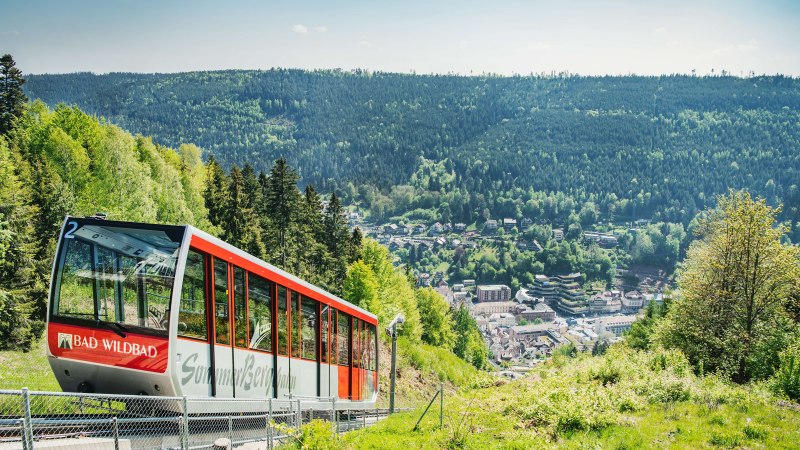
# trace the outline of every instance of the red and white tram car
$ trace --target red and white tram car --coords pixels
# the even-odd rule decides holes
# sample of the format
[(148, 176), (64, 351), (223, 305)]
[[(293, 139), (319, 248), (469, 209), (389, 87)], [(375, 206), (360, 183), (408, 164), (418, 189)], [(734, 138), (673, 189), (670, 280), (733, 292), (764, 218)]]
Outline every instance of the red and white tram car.
[(49, 362), (63, 391), (176, 396), (238, 398), (335, 397), (343, 402), (357, 402), (366, 408), (374, 405), (378, 389), (376, 316), (191, 226), (174, 226), (67, 217), (63, 225), (53, 268), (48, 313), (47, 336)]

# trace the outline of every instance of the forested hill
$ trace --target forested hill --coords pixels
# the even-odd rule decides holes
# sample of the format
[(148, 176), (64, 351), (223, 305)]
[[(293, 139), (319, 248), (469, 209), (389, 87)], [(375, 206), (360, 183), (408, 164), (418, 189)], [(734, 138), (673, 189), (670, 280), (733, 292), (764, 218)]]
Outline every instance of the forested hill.
[[(90, 73), (27, 76), (26, 93), (51, 105), (64, 102), (102, 116), (133, 132), (152, 135), (155, 141), (173, 147), (187, 141), (200, 145), (227, 167), (248, 162), (258, 170), (267, 170), (276, 158), (284, 155), (305, 181), (323, 190), (340, 190), (348, 201), (362, 201), (381, 218), (415, 208), (434, 208), (446, 218), (469, 223), (490, 211), (492, 217), (525, 215), (566, 222), (589, 202), (601, 217), (628, 220), (631, 216), (686, 222), (727, 188), (746, 188), (788, 208), (784, 216), (797, 222), (800, 199), (800, 80), (780, 76), (747, 78), (671, 76), (655, 77), (479, 77), (412, 75), (362, 72), (281, 70), (233, 71), (170, 74)], [(402, 185), (418, 195), (407, 195)]]

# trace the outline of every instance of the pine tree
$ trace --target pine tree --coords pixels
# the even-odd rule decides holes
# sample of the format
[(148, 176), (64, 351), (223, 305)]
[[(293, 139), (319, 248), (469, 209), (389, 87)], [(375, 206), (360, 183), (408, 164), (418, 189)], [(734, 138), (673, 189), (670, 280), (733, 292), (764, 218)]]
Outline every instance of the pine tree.
[(5, 54), (0, 59), (0, 135), (6, 135), (13, 127), (16, 120), (22, 116), (27, 99), (22, 90), (22, 86), (25, 82), (20, 70), (15, 67), (16, 63), (10, 54)]
[(289, 249), (291, 242), (290, 227), (295, 222), (300, 195), (296, 185), (299, 179), (298, 174), (290, 168), (284, 158), (279, 158), (274, 164), (266, 181), (265, 204), (267, 214), (270, 219), (271, 225), (266, 237), (268, 244), (267, 249), (273, 256), (280, 267), (286, 268), (289, 256)]
[(324, 242), (327, 247), (331, 257), (333, 266), (332, 269), (334, 279), (339, 280), (344, 280), (346, 273), (346, 269), (352, 253), (351, 246), (351, 242), (344, 210), (335, 193), (332, 193), (326, 209), (323, 223), (324, 225)]
[(222, 236), (226, 235), (228, 227), (226, 220), (226, 209), (230, 200), (229, 187), (229, 182), (223, 169), (211, 155), (207, 167), (207, 184), (204, 193), (205, 204), (208, 211), (208, 218), (212, 225), (219, 227), (223, 230)]

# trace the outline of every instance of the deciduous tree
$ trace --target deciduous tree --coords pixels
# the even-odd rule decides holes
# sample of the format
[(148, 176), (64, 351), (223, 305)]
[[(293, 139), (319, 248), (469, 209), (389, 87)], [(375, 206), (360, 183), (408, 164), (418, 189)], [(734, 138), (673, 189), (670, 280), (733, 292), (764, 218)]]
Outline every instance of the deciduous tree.
[(771, 375), (778, 365), (778, 353), (786, 346), (791, 327), (786, 310), (800, 275), (800, 247), (781, 242), (788, 229), (775, 221), (780, 209), (769, 207), (762, 198), (752, 199), (748, 192), (732, 192), (719, 198), (717, 208), (709, 212), (699, 223), (700, 239), (693, 243), (678, 277), (679, 297), (657, 331), (657, 338), (663, 345), (682, 349), (694, 364), (708, 370), (730, 375), (735, 382), (742, 382)]

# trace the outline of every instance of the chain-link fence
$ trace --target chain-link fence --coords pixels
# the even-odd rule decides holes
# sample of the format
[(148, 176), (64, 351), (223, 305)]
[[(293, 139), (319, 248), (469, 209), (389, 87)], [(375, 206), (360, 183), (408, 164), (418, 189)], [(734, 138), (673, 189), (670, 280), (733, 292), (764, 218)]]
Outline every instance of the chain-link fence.
[(0, 390), (0, 450), (45, 448), (54, 446), (99, 449), (191, 449), (212, 448), (226, 445), (232, 447), (247, 444), (248, 449), (271, 449), (285, 440), (303, 424), (315, 419), (329, 420), (339, 433), (369, 426), (388, 415), (388, 409), (360, 409), (349, 403), (330, 398), (236, 399), (128, 396), (96, 394), (33, 392), (24, 390)]

